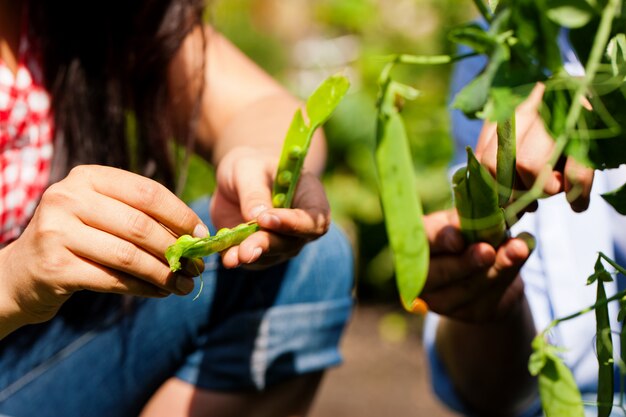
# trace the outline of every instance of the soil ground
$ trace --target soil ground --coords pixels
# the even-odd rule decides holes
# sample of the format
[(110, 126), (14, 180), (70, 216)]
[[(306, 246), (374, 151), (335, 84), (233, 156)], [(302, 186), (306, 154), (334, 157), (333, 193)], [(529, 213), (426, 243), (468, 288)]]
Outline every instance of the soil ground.
[(323, 380), (321, 389), (314, 404), (311, 417), (377, 417), (396, 416), (419, 417), (455, 417), (460, 416), (448, 410), (440, 403), (431, 391), (428, 379), (426, 360), (420, 339), (422, 321), (420, 317), (403, 314), (395, 307), (371, 305), (357, 305), (342, 342), (344, 361), (343, 365), (328, 372)]

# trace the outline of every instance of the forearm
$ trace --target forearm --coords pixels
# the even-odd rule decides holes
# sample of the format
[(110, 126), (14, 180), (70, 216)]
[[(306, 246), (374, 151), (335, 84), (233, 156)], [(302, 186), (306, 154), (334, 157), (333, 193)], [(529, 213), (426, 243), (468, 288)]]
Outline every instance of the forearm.
[[(213, 163), (217, 164), (232, 149), (243, 146), (252, 147), (267, 152), (279, 159), (283, 141), (294, 113), (300, 103), (289, 95), (278, 93), (260, 99), (248, 106), (245, 111), (241, 112), (231, 120), (229, 124), (223, 129), (219, 138), (215, 142), (212, 154)], [(324, 136), (319, 130), (312, 140), (311, 147), (305, 161), (305, 168), (316, 174), (321, 174), (324, 166), (326, 149)]]
[(20, 307), (16, 299), (15, 292), (13, 286), (9, 280), (12, 277), (5, 276), (8, 272), (8, 261), (6, 258), (7, 247), (0, 249), (0, 265), (2, 265), (2, 273), (0, 273), (0, 340), (19, 328), (29, 323), (28, 317)]
[(515, 309), (505, 318), (489, 324), (470, 324), (442, 317), (437, 330), (436, 344), (437, 352), (463, 401), (472, 409), (486, 416), (501, 416), (514, 415), (525, 407), (533, 398), (536, 391), (536, 381), (530, 375), (527, 368), (528, 359), (531, 353), (531, 342), (536, 332), (527, 300), (524, 298)]

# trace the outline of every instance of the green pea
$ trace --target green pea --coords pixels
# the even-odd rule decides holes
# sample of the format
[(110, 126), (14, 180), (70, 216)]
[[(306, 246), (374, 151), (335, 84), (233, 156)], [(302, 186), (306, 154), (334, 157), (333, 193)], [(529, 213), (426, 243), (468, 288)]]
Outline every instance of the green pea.
[(222, 228), (218, 230), (215, 236), (220, 236), (224, 235), (224, 234), (229, 232), (232, 229), (226, 228)]
[(289, 171), (285, 170), (285, 171), (280, 172), (277, 178), (277, 181), (280, 186), (286, 187), (290, 185), (292, 181), (293, 177), (293, 174)]
[(289, 151), (288, 156), (289, 154), (289, 159), (293, 160), (297, 160), (301, 158), (303, 154), (303, 149), (299, 146), (293, 146)]
[(272, 199), (272, 203), (274, 207), (281, 208), (283, 208), (285, 203), (286, 197), (287, 196), (283, 193), (279, 193), (281, 194), (276, 194)]

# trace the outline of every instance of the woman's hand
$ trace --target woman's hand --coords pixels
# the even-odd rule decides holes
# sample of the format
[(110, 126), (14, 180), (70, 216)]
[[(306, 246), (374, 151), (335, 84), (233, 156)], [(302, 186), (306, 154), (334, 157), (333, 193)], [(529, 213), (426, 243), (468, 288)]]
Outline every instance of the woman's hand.
[(321, 236), (327, 231), (330, 224), (330, 208), (322, 186), (317, 177), (305, 171), (300, 178), (294, 199), (292, 209), (272, 209), (272, 189), (273, 179), (278, 161), (276, 157), (257, 149), (249, 147), (237, 147), (230, 151), (220, 162), (217, 172), (217, 187), (211, 203), (211, 215), (216, 228), (232, 227), (240, 223), (256, 220), (262, 229), (249, 237), (239, 245), (230, 248), (222, 253), (222, 260), (225, 267), (232, 268), (242, 265), (248, 265), (253, 268), (270, 266), (284, 261), (298, 254), (304, 244)]
[[(517, 151), (516, 160), (516, 179), (513, 196), (514, 199), (517, 191), (525, 191), (532, 187), (534, 183), (541, 174), (545, 175), (545, 181), (543, 185), (543, 191), (545, 195), (549, 196), (565, 191), (567, 199), (574, 211), (579, 212), (586, 210), (589, 204), (589, 197), (594, 173), (593, 169), (583, 166), (570, 157), (561, 159), (551, 171), (543, 172), (549, 168), (548, 162), (555, 147), (555, 141), (550, 136), (545, 129), (543, 121), (538, 112), (545, 87), (539, 83), (534, 89), (528, 99), (517, 108), (516, 113)], [(495, 177), (496, 169), (497, 136), (495, 123), (485, 123), (476, 148), (477, 157), (490, 171)]]
[(430, 310), (447, 317), (465, 322), (480, 323), (498, 319), (517, 309), (523, 298), (523, 283), (518, 273), (524, 263), (530, 254), (529, 245), (520, 239), (510, 239), (500, 246), (497, 250), (487, 243), (479, 243), (465, 247), (459, 228), (459, 222), (455, 210), (449, 210), (426, 215), (424, 219), (431, 250), (429, 274), (421, 297), (428, 305)]
[(81, 166), (72, 170), (65, 179), (51, 186), (44, 194), (31, 222), (19, 238), (0, 251), (0, 291), (5, 297), (0, 308), (7, 315), (7, 302), (20, 311), (25, 322), (29, 323), (45, 321), (53, 317), (62, 304), (76, 291), (86, 290), (152, 297), (165, 297), (171, 293), (186, 294), (192, 291), (194, 284), (191, 277), (202, 271), (202, 264), (188, 264), (186, 273), (172, 274), (164, 257), (165, 249), (182, 234), (206, 235), (206, 228), (196, 214), (163, 186), (152, 180), (118, 169), (100, 166)]

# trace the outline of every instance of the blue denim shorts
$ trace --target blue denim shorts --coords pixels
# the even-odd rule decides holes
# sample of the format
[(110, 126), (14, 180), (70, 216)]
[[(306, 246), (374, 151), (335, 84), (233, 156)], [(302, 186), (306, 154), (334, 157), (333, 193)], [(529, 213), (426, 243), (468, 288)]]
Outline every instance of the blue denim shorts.
[[(339, 340), (350, 314), (352, 304), (353, 260), (350, 246), (341, 232), (334, 225), (325, 236), (309, 244), (291, 261), (263, 271), (227, 270), (222, 267), (218, 256), (207, 257), (203, 291), (194, 302), (194, 294), (185, 297), (171, 296), (164, 299), (131, 299), (110, 294), (80, 293), (73, 296), (51, 322), (23, 327), (0, 342), (0, 414), (18, 417), (35, 416), (136, 416), (149, 398), (164, 381), (174, 376), (204, 389), (224, 391), (259, 390), (298, 375), (321, 370), (340, 364)], [(192, 206), (208, 225), (208, 198)]]

